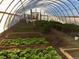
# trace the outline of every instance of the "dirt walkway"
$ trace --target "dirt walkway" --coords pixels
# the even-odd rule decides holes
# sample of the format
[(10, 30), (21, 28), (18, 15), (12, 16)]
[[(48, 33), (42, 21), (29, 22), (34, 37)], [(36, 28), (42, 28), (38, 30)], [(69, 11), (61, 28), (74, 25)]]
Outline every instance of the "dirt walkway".
[[(52, 32), (52, 37), (54, 34), (54, 37), (58, 37), (58, 38), (63, 40), (63, 43), (66, 43), (64, 47), (63, 45), (63, 48), (79, 48), (79, 40), (76, 41), (74, 38), (64, 33), (53, 29)], [(62, 43), (62, 42), (61, 41), (61, 43)]]

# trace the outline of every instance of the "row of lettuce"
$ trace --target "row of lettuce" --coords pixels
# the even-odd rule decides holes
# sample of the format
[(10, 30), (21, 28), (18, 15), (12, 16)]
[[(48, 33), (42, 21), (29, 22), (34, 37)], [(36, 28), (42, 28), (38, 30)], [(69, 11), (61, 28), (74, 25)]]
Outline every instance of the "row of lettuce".
[(45, 33), (46, 33), (50, 32), (51, 28), (57, 29), (57, 30), (65, 32), (78, 32), (79, 30), (79, 25), (71, 24), (66, 23), (64, 24), (54, 21), (50, 21), (42, 20), (38, 20), (40, 21), (35, 21), (34, 26), (35, 24), (36, 29), (37, 29), (42, 32)]
[[(20, 48), (22, 49), (19, 48), (15, 48), (6, 50), (1, 50), (0, 53), (0, 59), (62, 59), (62, 58), (57, 52), (55, 48), (51, 46), (49, 46), (45, 48), (31, 48), (33, 47), (29, 48), (28, 47), (24, 48)], [(50, 43), (45, 39), (47, 38), (37, 38), (33, 37), (35, 38), (22, 38), (12, 39), (2, 40), (4, 41), (0, 43), (0, 45), (4, 46), (7, 47), (5, 46), (10, 46), (14, 45), (18, 46), (21, 45), (19, 46), (24, 45), (33, 45), (33, 44), (37, 46), (38, 46), (39, 43), (40, 45), (43, 44), (41, 45), (48, 44)]]
[(4, 46), (8, 46), (12, 45), (16, 46), (21, 45), (34, 45), (38, 44), (36, 45), (45, 44), (49, 44), (49, 42), (45, 39), (47, 38), (40, 37), (42, 38), (38, 38), (34, 37), (35, 38), (20, 38), (12, 39), (2, 40), (2, 42), (0, 42), (0, 45)]
[(62, 59), (60, 55), (59, 55), (55, 49), (56, 48), (54, 48), (51, 46), (48, 47), (44, 49), (39, 49), (41, 48), (35, 49), (27, 48), (23, 50), (22, 49), (18, 49), (4, 50), (0, 51), (0, 59)]

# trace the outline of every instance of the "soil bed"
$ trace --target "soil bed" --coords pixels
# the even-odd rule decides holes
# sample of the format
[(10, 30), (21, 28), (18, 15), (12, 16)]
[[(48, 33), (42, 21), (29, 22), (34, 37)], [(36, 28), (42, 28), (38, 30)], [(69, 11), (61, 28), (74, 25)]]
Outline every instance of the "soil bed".
[(15, 46), (17, 45), (7, 46), (0, 46), (0, 50), (4, 50), (8, 49), (17, 48), (23, 49), (28, 48), (45, 48), (51, 45), (45, 44), (41, 44), (39, 45), (23, 45)]

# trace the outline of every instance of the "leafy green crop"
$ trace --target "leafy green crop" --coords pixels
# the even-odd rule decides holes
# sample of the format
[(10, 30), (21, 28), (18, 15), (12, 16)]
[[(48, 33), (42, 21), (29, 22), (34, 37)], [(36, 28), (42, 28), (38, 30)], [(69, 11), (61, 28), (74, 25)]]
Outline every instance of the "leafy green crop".
[(40, 20), (39, 21), (35, 21), (35, 25), (36, 29), (37, 29), (43, 33), (48, 33), (51, 29), (53, 25), (54, 24), (50, 21)]
[(17, 39), (11, 39), (5, 40), (1, 43), (0, 44), (1, 45), (6, 45), (4, 46), (11, 45), (26, 45), (39, 44), (48, 44), (48, 41), (44, 38), (29, 38), (21, 39), (23, 38), (19, 38)]
[(59, 22), (53, 21), (40, 20), (39, 21), (35, 21), (35, 26), (37, 29), (38, 30), (44, 33), (46, 33), (50, 32), (51, 28), (53, 28), (60, 31), (67, 32), (79, 32), (79, 25), (73, 24), (66, 24), (68, 23), (63, 24)]
[[(60, 55), (59, 55), (55, 49), (55, 47), (54, 49), (51, 45), (50, 47), (48, 47), (45, 49), (39, 49), (41, 48), (35, 49), (27, 48), (22, 50), (20, 49), (15, 49), (9, 50), (4, 50), (0, 52), (1, 56), (0, 54), (0, 59), (7, 59), (5, 58), (10, 59), (62, 59)], [(7, 51), (5, 52), (3, 51)], [(7, 52), (7, 54), (5, 53)], [(4, 54), (5, 54), (5, 55), (4, 56)]]

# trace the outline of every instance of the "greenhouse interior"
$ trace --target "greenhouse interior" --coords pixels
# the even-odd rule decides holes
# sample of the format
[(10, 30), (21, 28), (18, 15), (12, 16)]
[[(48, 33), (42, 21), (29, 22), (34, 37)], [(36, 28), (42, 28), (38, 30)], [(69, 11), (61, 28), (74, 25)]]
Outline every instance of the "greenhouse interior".
[(0, 59), (79, 59), (79, 0), (0, 0)]

